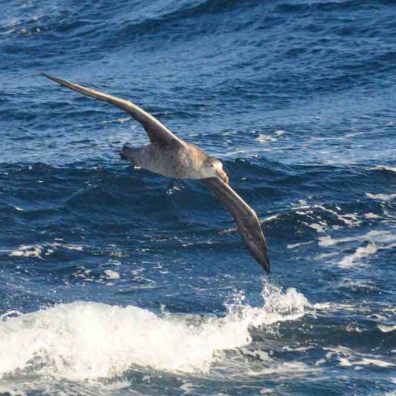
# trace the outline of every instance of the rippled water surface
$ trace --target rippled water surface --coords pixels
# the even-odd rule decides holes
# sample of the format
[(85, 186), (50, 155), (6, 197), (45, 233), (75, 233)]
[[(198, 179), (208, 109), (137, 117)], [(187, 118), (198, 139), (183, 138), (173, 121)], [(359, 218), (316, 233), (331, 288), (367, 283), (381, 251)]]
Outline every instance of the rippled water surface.
[[(0, 38), (0, 137), (0, 394), (163, 395), (394, 395), (396, 390), (396, 144), (396, 3), (392, 1), (315, 1), (291, 0), (257, 1), (185, 0), (131, 1), (15, 0), (1, 1)], [(272, 272), (268, 278), (243, 247), (233, 221), (200, 182), (167, 179), (133, 167), (119, 158), (118, 151), (126, 141), (136, 146), (148, 141), (143, 129), (116, 108), (69, 92), (38, 75), (45, 72), (131, 99), (155, 115), (176, 133), (222, 159), (233, 187), (257, 210), (269, 244)]]

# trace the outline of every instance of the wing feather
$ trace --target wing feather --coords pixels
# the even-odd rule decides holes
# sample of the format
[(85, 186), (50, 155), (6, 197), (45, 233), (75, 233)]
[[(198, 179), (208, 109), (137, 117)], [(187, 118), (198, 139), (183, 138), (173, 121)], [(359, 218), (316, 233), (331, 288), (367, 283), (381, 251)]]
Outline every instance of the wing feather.
[(210, 191), (213, 193), (218, 200), (231, 214), (235, 220), (240, 234), (247, 248), (252, 255), (261, 266), (268, 272), (270, 271), (270, 263), (268, 257), (266, 242), (257, 216), (254, 210), (227, 184), (217, 178), (209, 178), (202, 180)]
[(163, 144), (171, 144), (177, 143), (185, 146), (185, 142), (174, 134), (152, 115), (145, 111), (135, 104), (129, 101), (95, 90), (55, 77), (42, 73), (47, 78), (63, 86), (87, 96), (89, 96), (102, 101), (110, 103), (120, 108), (129, 114), (138, 122), (143, 126), (151, 142), (157, 142)]

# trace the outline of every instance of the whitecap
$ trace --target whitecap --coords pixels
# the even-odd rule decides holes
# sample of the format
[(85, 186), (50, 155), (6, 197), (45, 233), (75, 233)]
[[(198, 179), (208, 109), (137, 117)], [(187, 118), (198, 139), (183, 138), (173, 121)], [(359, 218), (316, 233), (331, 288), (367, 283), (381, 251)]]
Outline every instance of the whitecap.
[(38, 245), (22, 245), (17, 248), (18, 249), (12, 250), (9, 254), (9, 256), (20, 257), (32, 257), (41, 258), (41, 255), (43, 250), (42, 246)]
[(262, 134), (260, 134), (256, 139), (258, 142), (263, 144), (264, 143), (270, 142), (276, 139), (274, 139), (274, 138), (268, 135)]
[(367, 358), (359, 360), (354, 361), (346, 358), (339, 358), (340, 366), (347, 367), (353, 366), (372, 365), (377, 366), (382, 368), (395, 366), (394, 365), (394, 364), (383, 360), (377, 359)]
[(205, 373), (221, 356), (220, 351), (242, 347), (252, 341), (249, 328), (298, 318), (304, 315), (304, 308), (309, 305), (305, 297), (294, 289), (284, 291), (266, 282), (263, 291), (265, 302), (262, 307), (253, 307), (243, 304), (241, 297), (228, 305), (228, 314), (224, 317), (163, 314), (157, 314), (135, 306), (122, 307), (90, 302), (77, 302), (69, 304), (60, 304), (48, 309), (6, 319), (0, 323), (0, 377), (18, 370), (19, 375), (25, 371), (73, 380), (82, 380), (116, 376), (136, 365), (154, 369), (178, 373)]
[(16, 249), (12, 250), (9, 254), (9, 256), (20, 257), (31, 257), (42, 258), (43, 255), (48, 256), (53, 254), (58, 248), (62, 248), (70, 250), (79, 251), (83, 251), (83, 246), (74, 244), (70, 244), (58, 242), (54, 242), (52, 243), (48, 243), (41, 245), (21, 245)]
[(392, 332), (396, 330), (396, 325), (378, 325), (379, 330), (384, 333), (387, 333)]
[(326, 229), (327, 225), (325, 222), (318, 222), (320, 223), (315, 223), (307, 224), (307, 226), (313, 229), (319, 233), (324, 233)]
[(116, 271), (110, 270), (105, 270), (104, 272), (106, 279), (115, 280), (120, 278), (120, 274)]
[(369, 240), (378, 244), (382, 244), (381, 249), (390, 248), (394, 248), (393, 244), (388, 245), (384, 245), (384, 244), (396, 242), (396, 235), (390, 231), (373, 230), (367, 233), (358, 235), (352, 237), (338, 238), (333, 238), (329, 235), (319, 237), (318, 241), (319, 246), (325, 247), (329, 247), (338, 244), (352, 242), (361, 241), (365, 241)]
[(368, 213), (367, 212), (364, 216), (365, 218), (370, 219), (378, 219), (382, 217), (371, 212)]
[(339, 346), (334, 348), (324, 348), (328, 351), (326, 355), (326, 360), (329, 360), (334, 357), (338, 360), (340, 367), (354, 367), (357, 369), (361, 366), (373, 365), (382, 368), (386, 368), (395, 366), (395, 364), (391, 362), (385, 360), (381, 357), (373, 354), (363, 353), (358, 352), (350, 348), (343, 346)]
[(362, 247), (358, 247), (354, 253), (350, 255), (344, 257), (338, 264), (339, 267), (344, 268), (348, 268), (353, 266), (356, 262), (360, 262), (363, 258), (367, 257), (367, 256), (375, 254), (378, 250), (378, 248), (375, 243), (368, 243), (366, 246)]
[(396, 167), (391, 167), (382, 165), (378, 165), (373, 168), (375, 170), (384, 170), (392, 173), (396, 173)]
[(287, 378), (291, 375), (295, 378), (299, 376), (307, 377), (306, 376), (308, 372), (316, 372), (320, 370), (315, 367), (311, 367), (301, 362), (284, 362), (279, 364), (264, 368), (258, 371), (249, 371), (247, 374), (250, 376), (263, 376), (274, 375)]
[(395, 197), (396, 199), (396, 194), (378, 194), (366, 193), (366, 196), (371, 199), (382, 201), (389, 201), (394, 199)]

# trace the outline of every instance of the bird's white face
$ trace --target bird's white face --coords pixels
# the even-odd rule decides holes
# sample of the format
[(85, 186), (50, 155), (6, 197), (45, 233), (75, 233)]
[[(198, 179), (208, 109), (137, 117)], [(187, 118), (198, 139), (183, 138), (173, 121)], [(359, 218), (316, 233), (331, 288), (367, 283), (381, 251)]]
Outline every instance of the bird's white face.
[(220, 179), (227, 184), (228, 184), (229, 180), (227, 175), (225, 171), (223, 169), (223, 165), (221, 161), (217, 159), (213, 159), (205, 163), (203, 167), (202, 171), (204, 178), (206, 178), (215, 177)]

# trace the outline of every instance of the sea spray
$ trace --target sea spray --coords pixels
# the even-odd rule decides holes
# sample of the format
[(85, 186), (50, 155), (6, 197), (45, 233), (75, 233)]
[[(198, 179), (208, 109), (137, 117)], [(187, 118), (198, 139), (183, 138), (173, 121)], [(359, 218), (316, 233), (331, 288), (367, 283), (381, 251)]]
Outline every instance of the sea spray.
[(48, 375), (73, 380), (91, 379), (116, 376), (134, 366), (149, 367), (153, 369), (179, 373), (205, 373), (209, 371), (211, 364), (219, 358), (219, 352), (244, 346), (251, 342), (249, 328), (267, 325), (286, 320), (294, 320), (304, 315), (304, 308), (308, 303), (304, 296), (293, 289), (283, 290), (267, 281), (263, 287), (264, 304), (260, 307), (252, 307), (243, 303), (244, 299), (242, 292), (236, 293), (232, 302), (227, 303), (227, 315), (222, 317), (163, 314), (157, 315), (147, 310), (133, 306), (122, 307), (90, 302), (77, 302), (69, 304), (60, 304), (52, 308), (16, 317), (5, 318), (0, 324), (0, 377), (17, 371)]

